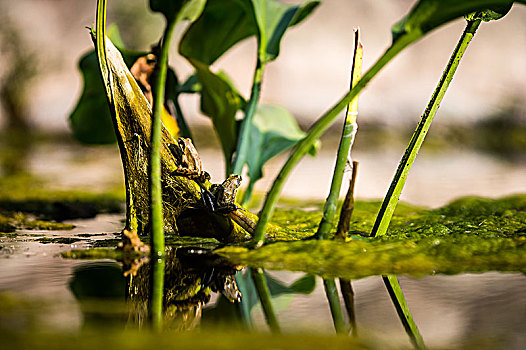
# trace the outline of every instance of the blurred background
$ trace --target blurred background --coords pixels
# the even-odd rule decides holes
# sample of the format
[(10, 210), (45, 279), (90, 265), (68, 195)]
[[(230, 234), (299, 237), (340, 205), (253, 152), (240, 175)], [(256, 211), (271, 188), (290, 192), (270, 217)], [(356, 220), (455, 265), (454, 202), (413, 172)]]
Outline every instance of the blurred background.
[[(94, 22), (96, 1), (66, 0), (0, 0), (0, 117), (2, 161), (0, 175), (15, 171), (29, 171), (52, 181), (58, 187), (89, 187), (97, 190), (122, 185), (120, 160), (116, 145), (83, 147), (71, 140), (68, 118), (81, 92), (82, 80), (77, 64), (80, 57), (93, 47), (87, 27)], [(402, 196), (403, 200), (429, 206), (440, 206), (458, 196), (473, 194), (492, 197), (526, 191), (526, 63), (526, 6), (515, 5), (509, 14), (501, 20), (483, 24), (472, 42), (446, 95), (427, 140), (413, 169)], [(268, 65), (263, 81), (262, 102), (282, 105), (291, 111), (304, 130), (347, 91), (353, 42), (352, 29), (360, 26), (364, 51), (364, 70), (371, 66), (391, 42), (390, 27), (409, 11), (415, 1), (395, 0), (359, 1), (325, 0), (309, 18), (286, 34), (277, 60)], [(377, 76), (360, 97), (359, 131), (353, 156), (360, 164), (356, 195), (363, 198), (381, 198), (385, 193), (398, 162), (464, 27), (465, 21), (460, 19), (440, 28), (403, 52)], [(111, 0), (108, 6), (108, 23), (117, 23), (128, 49), (147, 50), (160, 38), (164, 19), (149, 12), (147, 0)], [(317, 158), (305, 159), (293, 174), (284, 191), (287, 196), (322, 199), (327, 195), (341, 125), (338, 121), (323, 139), (323, 146)], [(195, 142), (207, 168), (216, 183), (221, 181), (224, 173), (223, 162), (208, 119), (199, 114), (199, 97), (184, 97), (181, 102), (190, 126), (199, 129)], [(256, 42), (254, 38), (241, 42), (214, 65), (227, 72), (244, 95), (248, 98), (256, 54)], [(256, 190), (264, 191), (283, 162), (283, 155), (267, 165), (264, 179), (256, 184)], [(177, 54), (175, 42), (170, 61), (181, 78), (192, 74), (191, 66)], [(175, 39), (185, 30), (181, 26)]]

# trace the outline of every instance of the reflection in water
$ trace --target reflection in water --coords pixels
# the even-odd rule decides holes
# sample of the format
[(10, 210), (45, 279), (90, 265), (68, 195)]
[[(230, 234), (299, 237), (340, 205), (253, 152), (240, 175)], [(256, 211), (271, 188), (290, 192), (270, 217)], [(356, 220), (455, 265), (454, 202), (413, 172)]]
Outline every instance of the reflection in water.
[(115, 262), (105, 261), (93, 262), (77, 266), (73, 272), (73, 277), (69, 283), (69, 287), (80, 304), (83, 315), (83, 326), (88, 328), (93, 327), (113, 327), (118, 324), (122, 323), (123, 317), (119, 311), (124, 311), (123, 303), (125, 292), (125, 282), (120, 265)]
[[(238, 269), (226, 260), (201, 249), (192, 249), (168, 247), (166, 253), (162, 307), (163, 328), (181, 331), (189, 330), (199, 326), (204, 305), (210, 301), (212, 292), (221, 293), (224, 298), (232, 303), (241, 301), (241, 296), (234, 277)], [(104, 261), (84, 264), (74, 269), (73, 277), (70, 283), (70, 289), (81, 304), (86, 326), (100, 326), (105, 319), (114, 326), (120, 324), (126, 319), (127, 327), (145, 327), (148, 319), (148, 308), (152, 290), (150, 281), (152, 265), (149, 261), (142, 264), (135, 273), (123, 278), (123, 269), (126, 273), (130, 269), (126, 264), (121, 268), (117, 263)], [(125, 299), (127, 306), (127, 318), (122, 317), (122, 303)], [(109, 312), (108, 307), (116, 307), (115, 312)]]
[[(85, 327), (105, 325), (115, 327), (126, 323), (127, 327), (144, 328), (150, 319), (153, 329), (166, 329), (180, 331), (185, 331), (193, 329), (200, 325), (204, 307), (210, 300), (212, 292), (221, 293), (224, 299), (232, 303), (239, 303), (242, 297), (237, 285), (235, 276), (239, 269), (227, 260), (204, 249), (167, 247), (165, 259), (153, 262), (146, 260), (125, 260), (122, 268), (116, 263), (106, 261), (81, 265), (75, 268), (69, 287), (81, 304)], [(280, 333), (280, 328), (272, 300), (281, 294), (311, 293), (314, 289), (315, 281), (313, 276), (307, 275), (288, 286), (277, 280), (271, 278), (261, 269), (248, 268), (248, 273), (238, 276), (247, 295), (244, 306), (249, 310), (244, 318), (245, 324), (250, 323), (250, 311), (256, 304), (260, 303), (270, 330), (275, 333)], [(345, 323), (334, 279), (329, 281), (333, 281), (334, 299), (329, 299), (332, 315), (338, 310), (340, 322), (334, 317), (334, 323), (338, 333), (346, 333), (351, 327), (355, 336), (356, 329), (350, 282), (343, 283), (342, 291), (347, 308), (349, 328)], [(230, 322), (239, 320), (239, 313), (228, 311), (223, 302), (217, 302), (215, 319), (220, 321), (223, 316), (232, 316)], [(156, 316), (155, 293), (159, 293), (161, 305)], [(155, 270), (158, 262), (164, 263), (164, 273), (161, 265), (160, 276)], [(116, 312), (108, 312), (108, 307), (116, 308)], [(102, 302), (96, 307), (94, 301)], [(122, 309), (125, 300), (127, 307)]]
[[(218, 292), (232, 302), (238, 302), (241, 298), (234, 276), (237, 271), (236, 267), (231, 264), (224, 259), (199, 249), (192, 249), (168, 247), (166, 251), (163, 296), (163, 314), (164, 328), (182, 331), (195, 328), (200, 322), (204, 305), (210, 301), (212, 292)], [(135, 324), (142, 328), (148, 318), (148, 304), (152, 289), (150, 282), (152, 263), (146, 263), (141, 266), (135, 276), (131, 275), (126, 279), (126, 299), (130, 306), (128, 323)]]

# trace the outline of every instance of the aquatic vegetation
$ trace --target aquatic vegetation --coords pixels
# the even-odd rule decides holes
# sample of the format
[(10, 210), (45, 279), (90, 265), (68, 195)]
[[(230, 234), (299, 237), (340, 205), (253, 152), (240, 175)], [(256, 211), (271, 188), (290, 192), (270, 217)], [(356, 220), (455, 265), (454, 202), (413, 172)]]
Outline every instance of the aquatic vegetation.
[[(379, 203), (357, 201), (352, 221), (352, 227), (357, 229), (347, 242), (306, 240), (294, 242), (280, 242), (280, 235), (276, 234), (275, 242), (253, 251), (244, 247), (224, 247), (214, 251), (237, 263), (273, 269), (302, 271), (327, 277), (361, 278), (372, 275), (393, 274), (420, 276), (435, 274), (453, 274), (465, 272), (506, 271), (524, 272), (526, 264), (526, 195), (517, 195), (496, 200), (492, 199), (470, 197), (459, 199), (444, 207), (431, 210), (414, 207), (403, 207), (395, 213), (387, 235), (374, 239), (362, 237), (370, 231)], [(282, 232), (281, 241), (313, 235), (320, 217), (318, 212), (288, 211), (283, 213), (277, 212), (278, 222), (291, 222), (298, 232)], [(294, 226), (295, 220), (302, 224)]]
[(102, 213), (118, 213), (122, 212), (123, 195), (120, 190), (112, 191), (105, 193), (97, 193), (78, 191), (52, 190), (46, 189), (47, 184), (43, 181), (34, 177), (17, 175), (18, 176), (0, 177), (0, 212), (5, 213), (11, 213), (15, 212), (30, 213), (42, 218), (60, 221), (78, 218), (90, 218)]

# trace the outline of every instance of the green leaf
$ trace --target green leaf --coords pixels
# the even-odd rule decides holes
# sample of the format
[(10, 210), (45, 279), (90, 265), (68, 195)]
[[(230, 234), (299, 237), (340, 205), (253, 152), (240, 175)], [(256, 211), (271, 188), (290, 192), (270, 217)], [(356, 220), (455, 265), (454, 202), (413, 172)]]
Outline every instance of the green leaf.
[(177, 93), (196, 93), (201, 91), (201, 85), (198, 78), (196, 74), (192, 74), (192, 75), (188, 77), (184, 83), (178, 86)]
[[(392, 27), (393, 43), (406, 36), (411, 37), (410, 42), (418, 39), (426, 33), (447, 22), (461, 16), (477, 11), (492, 9), (497, 9), (496, 12), (502, 13), (503, 10), (512, 5), (513, 1), (507, 0), (466, 0), (462, 1), (452, 0), (420, 0), (411, 10), (409, 14)], [(519, 0), (520, 3), (526, 3), (526, 0)], [(493, 19), (488, 16), (487, 20)]]
[(184, 35), (179, 46), (179, 52), (185, 57), (195, 59), (205, 64), (210, 65), (225, 52), (235, 44), (244, 39), (257, 33), (257, 28), (251, 10), (249, 0), (209, 0), (206, 5), (200, 18), (191, 25)]
[(250, 139), (248, 165), (248, 175), (254, 183), (263, 176), (262, 171), (263, 166), (269, 159), (291, 147), (306, 135), (299, 127), (295, 119), (289, 111), (282, 107), (274, 105), (259, 105), (255, 115), (253, 126), (251, 130)]
[(229, 163), (232, 154), (235, 150), (237, 139), (237, 129), (235, 117), (238, 110), (244, 107), (245, 102), (243, 98), (224, 73), (214, 74), (207, 65), (195, 60), (190, 60), (196, 69), (196, 74), (201, 86), (201, 111), (206, 115), (211, 118), (221, 144), (225, 158)]
[[(108, 144), (115, 143), (116, 139), (110, 112), (103, 83), (100, 74), (98, 61), (94, 50), (91, 50), (82, 57), (79, 62), (79, 66), (83, 79), (83, 90), (76, 106), (69, 116), (70, 125), (72, 129), (75, 139), (83, 143), (90, 144)], [(141, 52), (133, 52), (124, 49), (124, 44), (122, 40), (117, 26), (113, 24), (108, 27), (109, 37), (119, 46), (126, 63), (129, 68), (137, 58), (145, 54)]]
[(165, 16), (168, 21), (181, 20), (188, 20), (192, 22), (196, 20), (201, 14), (206, 3), (206, 0), (150, 0), (150, 9), (155, 12), (161, 12)]
[(510, 3), (506, 5), (497, 6), (484, 10), (475, 12), (465, 16), (466, 20), (473, 21), (479, 19), (483, 21), (488, 22), (493, 20), (497, 20), (503, 17), (511, 10), (513, 3)]
[[(274, 303), (276, 303), (276, 299), (285, 295), (302, 294), (310, 294), (314, 291), (316, 284), (316, 278), (314, 275), (306, 274), (288, 286), (282, 282), (272, 277), (265, 271), (264, 272), (265, 280)], [(259, 304), (259, 299), (252, 279), (248, 273), (238, 273), (236, 276), (236, 280), (243, 296), (243, 300), (242, 301), (249, 312), (257, 305)], [(287, 298), (282, 301), (281, 309), (290, 304), (291, 298)]]
[(304, 19), (319, 5), (320, 1), (313, 0), (308, 1), (301, 5), (286, 5), (274, 0), (252, 0), (254, 15), (258, 28), (258, 36), (259, 58), (261, 62), (266, 62), (274, 60), (279, 54), (281, 40), (287, 29), (292, 26), (300, 22)]
[(98, 62), (94, 49), (81, 58), (79, 65), (83, 78), (84, 84), (82, 93), (76, 106), (69, 117), (70, 125), (72, 129), (75, 139), (83, 143), (90, 144), (109, 144), (117, 142), (108, 105), (103, 84), (100, 75)]
[(288, 288), (295, 293), (306, 294), (311, 294), (314, 290), (316, 286), (316, 279), (314, 275), (306, 274), (306, 275), (293, 282)]
[(279, 46), (286, 29), (301, 22), (319, 5), (320, 1), (316, 0), (307, 1), (302, 5), (286, 5), (274, 0), (209, 0), (200, 18), (190, 26), (180, 42), (179, 51), (184, 57), (196, 59), (206, 64), (210, 65), (225, 52), (240, 41), (253, 35), (257, 36), (260, 49), (260, 56), (263, 62), (274, 60), (279, 53)]

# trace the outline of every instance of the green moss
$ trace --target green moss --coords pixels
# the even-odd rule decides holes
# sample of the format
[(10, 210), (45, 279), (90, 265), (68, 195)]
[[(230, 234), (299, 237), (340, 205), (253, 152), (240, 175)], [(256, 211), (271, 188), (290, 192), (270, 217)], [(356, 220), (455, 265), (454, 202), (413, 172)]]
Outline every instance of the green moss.
[(73, 250), (66, 252), (61, 253), (62, 258), (75, 259), (81, 259), (79, 260), (85, 259), (89, 260), (106, 259), (112, 259), (119, 260), (123, 258), (123, 251), (121, 250), (105, 248), (98, 248), (94, 249), (83, 249)]
[(13, 232), (17, 229), (36, 230), (72, 230), (75, 226), (71, 224), (58, 223), (52, 221), (36, 220), (28, 218), (25, 214), (17, 212), (15, 213), (10, 213), (6, 215), (0, 215), (0, 232)]
[(12, 223), (12, 218), (5, 216), (0, 214), (0, 232), (7, 233), (15, 232), (16, 228)]
[(17, 236), (18, 235), (14, 232), (1, 232), (0, 230), (0, 237), (8, 237), (13, 238)]
[[(272, 219), (273, 226), (267, 234), (269, 241), (287, 241), (307, 238), (315, 233), (317, 229), (322, 216), (322, 210), (323, 202), (315, 202), (311, 201), (308, 206), (308, 210), (290, 209), (277, 209)], [(360, 235), (369, 235), (382, 202), (376, 201), (357, 201), (353, 214), (351, 226), (353, 234)], [(406, 219), (418, 213), (422, 213), (425, 209), (421, 207), (414, 206), (404, 203), (400, 203), (395, 212), (395, 219), (402, 222)], [(301, 203), (289, 202), (290, 205), (297, 204)]]
[(68, 237), (59, 237), (55, 238), (49, 237), (43, 237), (36, 240), (39, 242), (45, 244), (55, 243), (56, 244), (71, 244), (81, 240), (80, 238)]
[[(482, 272), (492, 270), (526, 272), (526, 195), (517, 195), (496, 200), (470, 197), (459, 199), (442, 208), (431, 210), (403, 205), (395, 214), (387, 236), (371, 240), (356, 236), (347, 243), (332, 241), (306, 241), (269, 244), (257, 250), (251, 250), (241, 247), (226, 247), (215, 251), (229, 258), (235, 263), (272, 269), (282, 269), (307, 272), (329, 277), (361, 278), (366, 276), (391, 273), (419, 276), (438, 273), (449, 274), (468, 272)], [(283, 241), (306, 237), (314, 234), (320, 219), (320, 211), (279, 210), (273, 223), (289, 227), (269, 237), (274, 241)], [(357, 202), (352, 221), (352, 233), (368, 234), (373, 224), (380, 202)]]
[(118, 213), (122, 212), (124, 199), (124, 194), (122, 190), (103, 193), (93, 193), (78, 191), (47, 190), (42, 182), (32, 177), (31, 176), (20, 176), (0, 177), (0, 212), (22, 212), (35, 214), (47, 218), (60, 221), (77, 218), (88, 218), (100, 213)]

